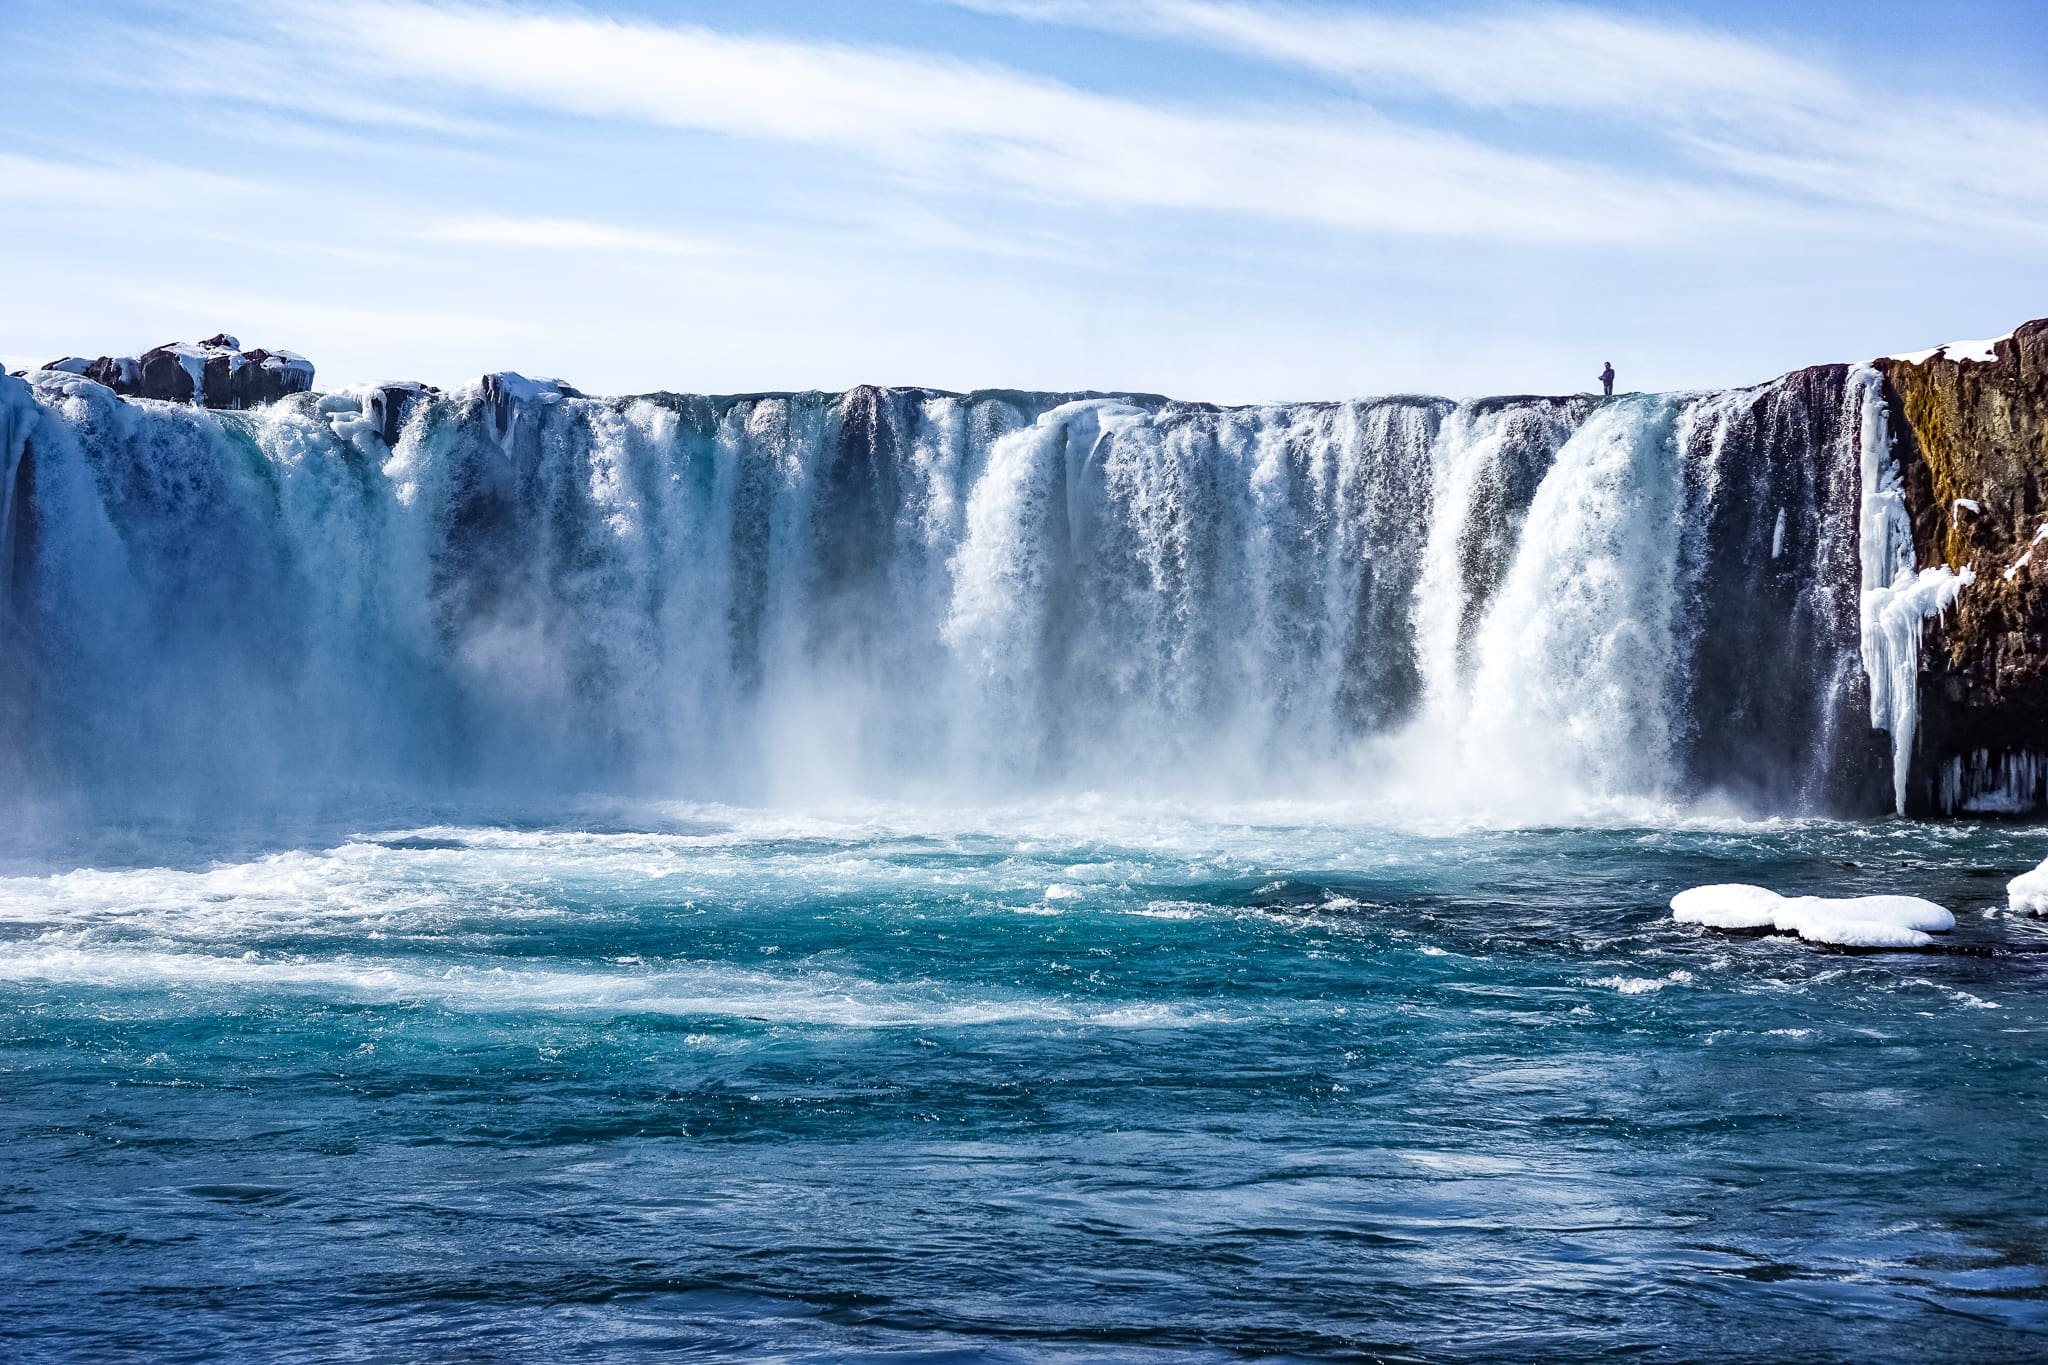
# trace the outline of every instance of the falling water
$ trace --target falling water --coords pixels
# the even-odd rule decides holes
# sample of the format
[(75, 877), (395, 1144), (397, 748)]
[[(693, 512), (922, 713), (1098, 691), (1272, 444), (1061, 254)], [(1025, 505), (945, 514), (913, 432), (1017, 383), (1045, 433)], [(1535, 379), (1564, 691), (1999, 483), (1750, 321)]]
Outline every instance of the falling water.
[(453, 396), (309, 395), (243, 414), (125, 401), (71, 374), (0, 381), (7, 584), (0, 763), (32, 797), (234, 805), (296, 793), (632, 791), (744, 800), (864, 795), (1342, 791), (1459, 811), (1714, 801), (1765, 812), (1865, 807), (1882, 775), (1859, 662), (1860, 389), (1833, 366), (1739, 392), (1616, 399), (1407, 399), (1230, 408), (1129, 397), (861, 388), (842, 394), (594, 398), (512, 376)]

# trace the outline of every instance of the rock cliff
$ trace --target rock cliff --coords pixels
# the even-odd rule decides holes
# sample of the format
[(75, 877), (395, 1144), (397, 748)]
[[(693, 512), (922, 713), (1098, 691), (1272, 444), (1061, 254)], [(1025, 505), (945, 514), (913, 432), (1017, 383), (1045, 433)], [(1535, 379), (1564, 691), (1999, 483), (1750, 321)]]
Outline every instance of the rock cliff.
[(1920, 741), (1909, 779), (1909, 806), (1915, 813), (2038, 814), (2048, 809), (2048, 547), (2048, 321), (2040, 319), (1977, 351), (1959, 346), (1876, 362), (1885, 377), (1891, 429), (1920, 564), (1974, 568), (1975, 578), (1940, 621), (1929, 623), (1922, 657)]

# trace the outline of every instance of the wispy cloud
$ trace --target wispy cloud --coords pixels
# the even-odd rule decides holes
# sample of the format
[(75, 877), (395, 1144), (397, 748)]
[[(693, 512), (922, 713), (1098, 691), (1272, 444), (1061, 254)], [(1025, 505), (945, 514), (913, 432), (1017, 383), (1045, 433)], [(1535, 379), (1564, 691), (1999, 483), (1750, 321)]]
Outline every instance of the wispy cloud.
[(619, 21), (585, 13), (480, 3), (432, 5), (415, 0), (367, 0), (342, 8), (323, 8), (301, 28), (357, 82), (397, 78), (416, 90), (469, 91), (586, 117), (630, 120), (689, 131), (841, 149), (868, 158), (927, 188), (978, 189), (1060, 202), (1219, 212), (1339, 226), (1468, 238), (1586, 241), (1654, 240), (1759, 219), (1768, 209), (1722, 187), (1709, 190), (1573, 159), (1501, 149), (1446, 130), (1403, 124), (1340, 96), (1306, 107), (1215, 110), (1101, 94), (995, 65), (889, 48), (735, 35), (698, 26)]
[(1916, 219), (2038, 236), (2048, 227), (2048, 158), (2015, 154), (2018, 148), (2048, 147), (2048, 111), (1984, 102), (1972, 93), (1939, 102), (1884, 90), (1828, 67), (1703, 25), (1635, 18), (1572, 5), (1524, 6), (1424, 17), (1393, 15), (1355, 8), (1194, 0), (951, 0), (955, 5), (1017, 18), (1098, 28), (1206, 46), (1232, 55), (1304, 69), (1374, 97), (1434, 97), (1478, 110), (1541, 110), (1591, 116), (1666, 138), (1697, 165), (1798, 197), (1880, 208)]
[[(447, 382), (507, 363), (616, 386), (776, 387), (869, 380), (1137, 388), (1235, 399), (1410, 387), (1469, 392), (1583, 384), (1588, 354), (1614, 354), (1633, 385), (1746, 381), (1793, 365), (2002, 330), (2045, 288), (2048, 116), (2012, 90), (1899, 88), (1974, 58), (1976, 38), (1932, 33), (1926, 62), (1859, 26), (1786, 10), (1782, 39), (1724, 27), (1712, 0), (1658, 4), (1465, 0), (1455, 7), (1349, 0), (868, 0), (862, 6), (525, 0), (156, 0), (85, 9), (56, 0), (0, 0), (0, 120), (18, 134), (0, 154), (0, 248), (39, 267), (14, 273), (0, 343), (43, 359), (69, 348), (107, 351), (224, 329), (314, 354), (324, 376), (408, 371)], [(947, 2), (1009, 17), (931, 22)], [(1988, 26), (2015, 43), (2040, 30), (2025, 16)]]
[(522, 316), (452, 309), (385, 307), (370, 301), (335, 300), (309, 291), (193, 287), (111, 275), (92, 282), (103, 291), (121, 291), (138, 302), (179, 315), (233, 321), (236, 335), (273, 338), (290, 335), (295, 329), (311, 327), (336, 336), (360, 335), (382, 339), (401, 336), (416, 344), (441, 347), (499, 346), (511, 341), (543, 336), (544, 324)]
[(1731, 97), (1752, 98), (1766, 91), (1803, 89), (1828, 78), (1811, 66), (1758, 44), (1697, 26), (1630, 19), (1576, 6), (1524, 4), (1425, 17), (1383, 13), (1364, 7), (1254, 4), (1225, 0), (950, 0), (955, 6), (1018, 18), (1175, 39), (1351, 78), (1384, 91), (1419, 91), (1447, 95), (1474, 106), (1564, 108), (1618, 112), (1683, 109)]
[(561, 218), (516, 218), (492, 215), (477, 215), (438, 219), (420, 230), (420, 239), (428, 241), (520, 247), (549, 250), (697, 257), (733, 254), (738, 248), (728, 244), (670, 233)]
[(152, 161), (93, 162), (65, 161), (0, 152), (0, 201), (37, 201), (108, 208), (144, 208), (187, 203), (200, 197), (217, 204), (252, 192), (253, 186), (237, 178), (178, 165)]

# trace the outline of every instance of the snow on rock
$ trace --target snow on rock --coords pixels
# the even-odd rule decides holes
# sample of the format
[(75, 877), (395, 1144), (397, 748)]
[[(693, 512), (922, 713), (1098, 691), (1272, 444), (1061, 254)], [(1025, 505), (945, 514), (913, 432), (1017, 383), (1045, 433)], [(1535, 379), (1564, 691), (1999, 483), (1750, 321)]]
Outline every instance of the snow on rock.
[(153, 348), (138, 357), (101, 357), (89, 362), (75, 356), (51, 362), (44, 369), (83, 375), (126, 397), (138, 397), (224, 409), (245, 409), (273, 402), (311, 388), (315, 372), (311, 361), (290, 351), (242, 350), (239, 338), (222, 332), (197, 343), (175, 342)]
[(1980, 340), (1966, 340), (1956, 341), (1925, 350), (1895, 355), (1885, 358), (1915, 365), (1924, 364), (1939, 355), (1951, 361), (1990, 364), (1996, 362), (1995, 347), (1997, 343), (2011, 339), (2013, 333), (2009, 332), (1999, 337)]
[(2041, 865), (2012, 879), (2008, 884), (2008, 901), (2011, 913), (2048, 916), (2048, 861), (2044, 861)]
[(504, 371), (484, 375), (480, 381), (480, 389), (486, 400), (495, 402), (503, 400), (547, 404), (559, 403), (565, 397), (581, 397), (580, 392), (559, 379), (543, 377), (528, 377), (516, 372)]
[(524, 415), (531, 415), (535, 410), (558, 404), (569, 398), (582, 398), (584, 394), (559, 379), (531, 377), (508, 371), (486, 374), (475, 388), (465, 392), (478, 394), (492, 413), (495, 430), (501, 444), (509, 449)]
[[(1741, 884), (1720, 884), (1691, 888), (1672, 897), (1673, 920), (1731, 931), (1769, 931), (1794, 934), (1807, 941), (1856, 948), (1919, 948), (1933, 944), (1930, 934), (1952, 930), (1955, 918), (1947, 909), (1925, 899), (1897, 894), (1837, 898), (1810, 896), (1786, 897), (1763, 887)], [(2048, 895), (2048, 879), (2044, 879), (2043, 892)]]
[(1968, 498), (1956, 498), (1952, 506), (1954, 510), (1966, 510), (1974, 515), (1982, 512), (1981, 504), (1977, 500)]
[(2034, 548), (2041, 544), (2044, 540), (2048, 540), (2048, 524), (2043, 524), (2030, 540), (2026, 550), (2009, 566), (2003, 572), (2002, 577), (2004, 581), (2010, 582), (2024, 569), (2031, 565)]
[(367, 457), (381, 460), (396, 446), (417, 402), (441, 392), (438, 388), (416, 381), (390, 381), (380, 384), (357, 387), (319, 398), (315, 408), (338, 437), (352, 444)]

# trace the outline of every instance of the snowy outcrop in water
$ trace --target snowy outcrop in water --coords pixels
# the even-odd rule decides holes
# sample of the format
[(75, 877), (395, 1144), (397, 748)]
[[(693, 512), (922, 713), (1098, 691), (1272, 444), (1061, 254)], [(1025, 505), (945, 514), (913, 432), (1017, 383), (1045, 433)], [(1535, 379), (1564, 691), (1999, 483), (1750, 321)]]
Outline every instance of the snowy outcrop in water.
[(2048, 916), (2048, 861), (2044, 861), (2041, 865), (2012, 879), (2007, 885), (2009, 908), (2012, 913)]
[(1921, 898), (1901, 895), (1874, 895), (1854, 897), (1784, 896), (1765, 888), (1746, 884), (1721, 884), (1691, 888), (1672, 897), (1673, 920), (1733, 932), (1772, 932), (1794, 934), (1810, 942), (1853, 948), (1919, 948), (1933, 945), (1932, 935), (1954, 929), (1954, 916), (1946, 908)]

